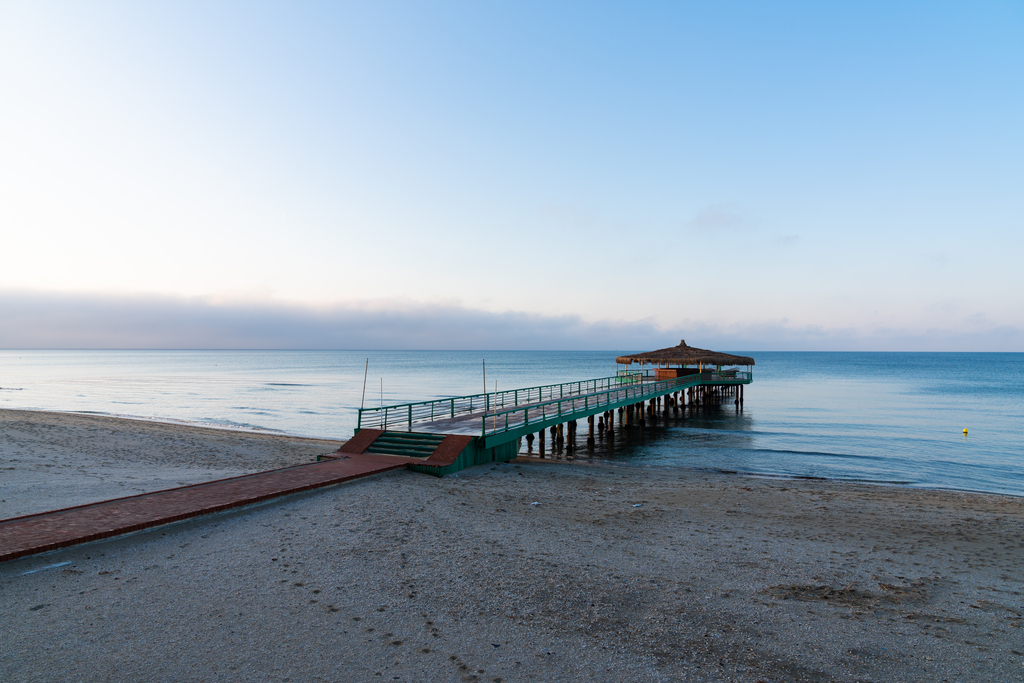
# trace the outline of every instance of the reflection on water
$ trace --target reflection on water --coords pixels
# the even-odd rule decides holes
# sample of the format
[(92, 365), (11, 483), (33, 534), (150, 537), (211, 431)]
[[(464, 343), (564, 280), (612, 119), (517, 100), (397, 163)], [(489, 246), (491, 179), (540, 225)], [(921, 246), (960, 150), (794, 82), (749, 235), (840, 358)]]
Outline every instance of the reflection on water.
[[(593, 450), (587, 449), (587, 422), (580, 420), (575, 446), (569, 444), (558, 453), (557, 457), (589, 458), (603, 460), (625, 461), (636, 460), (646, 464), (679, 464), (679, 458), (685, 453), (694, 458), (701, 458), (706, 450), (728, 448), (753, 448), (753, 420), (744, 412), (730, 403), (698, 409), (670, 410), (667, 415), (661, 411), (656, 415), (646, 414), (644, 427), (636, 423), (627, 427), (619, 425), (617, 416), (613, 435), (595, 427), (595, 442)], [(526, 453), (529, 449), (524, 439), (521, 452)], [(538, 455), (535, 442), (532, 455)]]

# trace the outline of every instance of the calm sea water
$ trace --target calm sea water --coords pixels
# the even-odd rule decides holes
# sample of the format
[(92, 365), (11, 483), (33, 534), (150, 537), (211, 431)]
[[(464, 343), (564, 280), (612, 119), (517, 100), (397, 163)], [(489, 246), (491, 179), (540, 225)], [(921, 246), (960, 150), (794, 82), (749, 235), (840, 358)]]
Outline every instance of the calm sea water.
[[(747, 387), (742, 412), (729, 403), (694, 417), (661, 419), (644, 430), (619, 431), (613, 443), (600, 442), (594, 457), (632, 465), (691, 468), (777, 476), (813, 477), (1024, 495), (1024, 354), (840, 353), (741, 352), (755, 357), (754, 383)], [(613, 375), (615, 352), (101, 351), (6, 351), (0, 351), (0, 407), (99, 413), (339, 439), (351, 436), (361, 400), (370, 406), (481, 392), (483, 388), (481, 359), (486, 357), (488, 390), (529, 386)], [(368, 380), (363, 398), (364, 363), (369, 356)]]

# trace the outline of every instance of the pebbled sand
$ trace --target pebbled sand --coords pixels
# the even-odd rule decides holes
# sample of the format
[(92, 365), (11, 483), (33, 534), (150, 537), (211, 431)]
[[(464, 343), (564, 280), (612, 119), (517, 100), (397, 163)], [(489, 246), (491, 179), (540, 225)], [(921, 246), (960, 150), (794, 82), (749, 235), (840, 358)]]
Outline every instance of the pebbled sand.
[(91, 415), (0, 409), (0, 519), (99, 501), (315, 461), (317, 455), (335, 451), (343, 441), (337, 442), (196, 427)]
[(1004, 681), (1024, 679), (1024, 499), (808, 481), (783, 481), (670, 470), (526, 462), (475, 468), (443, 480), (403, 471), (126, 537), (0, 564), (0, 680), (507, 681)]

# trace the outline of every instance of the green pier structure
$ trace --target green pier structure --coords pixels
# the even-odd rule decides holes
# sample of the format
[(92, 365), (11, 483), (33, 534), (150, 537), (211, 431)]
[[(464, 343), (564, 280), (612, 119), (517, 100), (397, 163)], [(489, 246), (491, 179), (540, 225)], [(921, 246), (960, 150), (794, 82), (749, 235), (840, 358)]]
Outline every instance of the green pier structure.
[[(423, 460), (409, 465), (410, 469), (442, 476), (474, 465), (512, 460), (519, 455), (524, 436), (532, 446), (536, 434), (540, 457), (544, 457), (545, 432), (551, 431), (551, 452), (561, 451), (568, 430), (570, 451), (576, 447), (576, 422), (586, 419), (588, 423), (587, 448), (594, 448), (595, 427), (611, 435), (617, 421), (620, 428), (644, 427), (645, 416), (659, 410), (696, 408), (732, 398), (738, 407), (743, 403), (743, 386), (752, 382), (753, 358), (693, 348), (682, 342), (676, 347), (616, 358), (619, 367), (615, 376), (378, 407), (359, 409), (356, 435), (365, 432), (366, 452)], [(449, 453), (445, 459), (436, 458), (443, 444)]]

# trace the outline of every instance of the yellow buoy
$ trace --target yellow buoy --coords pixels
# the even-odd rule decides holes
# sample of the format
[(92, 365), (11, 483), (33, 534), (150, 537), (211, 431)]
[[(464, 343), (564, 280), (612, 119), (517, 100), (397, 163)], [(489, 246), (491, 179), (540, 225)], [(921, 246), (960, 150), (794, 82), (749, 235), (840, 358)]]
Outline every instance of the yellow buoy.
[(966, 428), (963, 429), (963, 434), (967, 435), (968, 433), (968, 429)]

